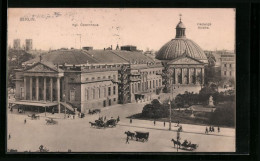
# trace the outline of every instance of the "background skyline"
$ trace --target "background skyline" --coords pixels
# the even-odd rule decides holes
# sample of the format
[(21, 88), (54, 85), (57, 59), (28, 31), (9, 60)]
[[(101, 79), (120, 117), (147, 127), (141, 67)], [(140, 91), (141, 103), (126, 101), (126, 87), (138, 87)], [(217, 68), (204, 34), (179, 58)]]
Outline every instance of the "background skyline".
[[(95, 49), (102, 49), (112, 46), (114, 50), (117, 45), (135, 45), (139, 49), (144, 51), (148, 49), (157, 51), (166, 43), (175, 37), (175, 28), (179, 21), (179, 14), (182, 14), (182, 21), (186, 27), (186, 37), (194, 41), (204, 50), (235, 50), (235, 9), (201, 9), (153, 8), (140, 8), (136, 9), (114, 8), (76, 8), (58, 8), (24, 9), (12, 8), (8, 10), (8, 45), (13, 46), (13, 39), (21, 39), (21, 46), (25, 43), (25, 39), (33, 39), (33, 48), (45, 50), (63, 48), (79, 48), (85, 46), (91, 46)], [(212, 24), (210, 26), (198, 25), (200, 23)], [(208, 29), (199, 29), (199, 27), (208, 27)]]

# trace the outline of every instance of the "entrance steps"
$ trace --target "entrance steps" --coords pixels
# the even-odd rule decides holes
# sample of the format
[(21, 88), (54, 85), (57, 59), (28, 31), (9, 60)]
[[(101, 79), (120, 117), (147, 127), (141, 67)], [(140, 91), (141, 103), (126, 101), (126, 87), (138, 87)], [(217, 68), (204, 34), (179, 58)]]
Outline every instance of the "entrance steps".
[(67, 109), (76, 114), (77, 114), (77, 110), (75, 111), (73, 107), (69, 104), (64, 102), (60, 102), (61, 106), (62, 105)]

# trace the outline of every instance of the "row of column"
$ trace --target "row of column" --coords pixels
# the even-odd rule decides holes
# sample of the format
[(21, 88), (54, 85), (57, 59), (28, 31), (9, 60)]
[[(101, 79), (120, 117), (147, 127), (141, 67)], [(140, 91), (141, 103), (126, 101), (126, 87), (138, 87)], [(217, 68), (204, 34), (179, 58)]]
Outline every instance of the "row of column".
[[(36, 92), (35, 93), (36, 101), (39, 101), (39, 77), (35, 77), (36, 79), (35, 88)], [(29, 77), (30, 83), (29, 90), (30, 100), (33, 100), (33, 77)], [(50, 97), (50, 101), (53, 102), (53, 79), (54, 78), (50, 77), (50, 89), (49, 87), (50, 94), (49, 92)], [(46, 77), (43, 77), (43, 101), (46, 101), (46, 88), (47, 90), (46, 83)], [(59, 103), (60, 99), (60, 79), (61, 78), (57, 77), (57, 88), (56, 86), (57, 90), (57, 100)], [(28, 77), (24, 77), (24, 97), (26, 100), (27, 96), (27, 80), (26, 78)]]
[(197, 84), (198, 83), (197, 78), (197, 70), (200, 70), (201, 72), (201, 76), (202, 84), (204, 84), (204, 68), (193, 68), (191, 69), (194, 69), (194, 73), (193, 73), (195, 76), (195, 82), (193, 83), (192, 80), (190, 73), (190, 70), (191, 68), (174, 68), (174, 77), (175, 81), (174, 82), (176, 83), (171, 83), (173, 84), (177, 84), (177, 82), (180, 83), (180, 82), (178, 80), (177, 69), (180, 69), (181, 71), (181, 81), (182, 81), (181, 83), (184, 84), (183, 81), (184, 83), (184, 69), (187, 69), (187, 73), (188, 79), (187, 78), (188, 83), (186, 84)]

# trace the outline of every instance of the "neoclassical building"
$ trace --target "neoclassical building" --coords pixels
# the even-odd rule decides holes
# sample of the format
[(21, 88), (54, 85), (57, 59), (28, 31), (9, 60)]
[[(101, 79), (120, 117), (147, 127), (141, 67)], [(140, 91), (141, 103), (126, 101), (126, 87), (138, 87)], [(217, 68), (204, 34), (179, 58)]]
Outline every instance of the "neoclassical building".
[(177, 86), (189, 86), (204, 85), (204, 66), (208, 64), (208, 61), (206, 56), (202, 49), (193, 41), (187, 38), (186, 37), (186, 29), (183, 23), (180, 18), (180, 22), (176, 25), (176, 34), (175, 38), (171, 40), (161, 47), (157, 54), (156, 58), (161, 60), (164, 65), (164, 84), (166, 88)]
[(55, 109), (58, 113), (66, 108), (72, 111), (76, 110), (84, 113), (93, 108), (100, 108), (110, 106), (119, 103), (128, 103), (140, 100), (144, 101), (151, 100), (151, 96), (158, 88), (162, 87), (162, 78), (161, 74), (163, 69), (161, 62), (153, 59), (137, 51), (117, 50), (75, 50), (62, 49), (51, 51), (40, 57), (24, 62), (24, 69), (18, 69), (16, 73), (16, 100), (8, 103), (16, 104), (20, 106), (25, 106), (44, 107), (45, 109)]

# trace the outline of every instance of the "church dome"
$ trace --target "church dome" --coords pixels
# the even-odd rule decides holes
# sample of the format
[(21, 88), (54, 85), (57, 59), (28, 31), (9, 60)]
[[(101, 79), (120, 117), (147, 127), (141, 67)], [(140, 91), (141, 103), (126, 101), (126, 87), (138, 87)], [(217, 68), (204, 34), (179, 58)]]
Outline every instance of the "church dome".
[(180, 57), (184, 55), (185, 54), (190, 57), (194, 58), (205, 63), (208, 63), (207, 58), (204, 52), (200, 47), (200, 46), (193, 41), (189, 39), (186, 38), (185, 31), (185, 27), (182, 21), (180, 19), (180, 21), (176, 27), (176, 35), (175, 39), (173, 39), (165, 44), (161, 48), (158, 52), (156, 58), (160, 60), (172, 60)]

